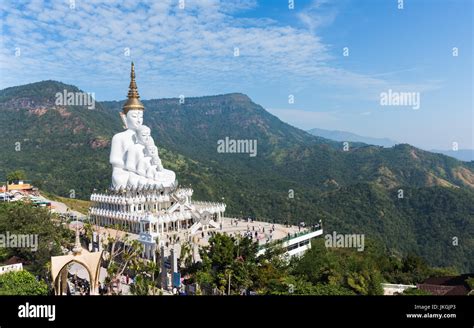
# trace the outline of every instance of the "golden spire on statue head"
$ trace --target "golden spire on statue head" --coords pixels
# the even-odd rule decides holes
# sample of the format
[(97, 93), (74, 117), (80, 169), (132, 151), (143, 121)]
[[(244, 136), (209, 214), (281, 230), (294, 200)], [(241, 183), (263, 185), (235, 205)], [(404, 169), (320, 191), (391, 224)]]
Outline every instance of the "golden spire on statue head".
[(134, 64), (132, 61), (131, 66), (131, 79), (129, 87), (128, 95), (128, 99), (124, 105), (123, 108), (123, 113), (126, 114), (130, 110), (144, 110), (144, 106), (143, 105), (139, 99), (140, 97), (138, 92), (137, 85), (135, 79), (135, 71)]

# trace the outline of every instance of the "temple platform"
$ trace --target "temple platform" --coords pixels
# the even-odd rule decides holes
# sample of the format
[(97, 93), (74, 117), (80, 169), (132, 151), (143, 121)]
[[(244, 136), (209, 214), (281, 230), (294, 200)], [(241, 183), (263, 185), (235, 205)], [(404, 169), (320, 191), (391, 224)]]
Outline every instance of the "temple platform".
[[(268, 246), (278, 243), (285, 249), (290, 256), (302, 254), (310, 248), (310, 239), (322, 235), (323, 231), (321, 224), (310, 227), (304, 227), (292, 225), (286, 225), (278, 223), (272, 223), (253, 220), (245, 220), (233, 218), (222, 217), (220, 222), (219, 227), (200, 230), (193, 234), (188, 230), (165, 232), (160, 240), (165, 247), (165, 256), (169, 256), (171, 247), (174, 247), (179, 255), (183, 242), (193, 243), (197, 246), (208, 246), (210, 237), (215, 233), (220, 233), (235, 237), (239, 236), (242, 238), (248, 236), (259, 245), (259, 254), (262, 254)], [(97, 227), (104, 238), (106, 235), (115, 236), (122, 236), (128, 234), (130, 240), (140, 239), (140, 235), (111, 228)], [(198, 254), (194, 254), (196, 260), (200, 260)]]

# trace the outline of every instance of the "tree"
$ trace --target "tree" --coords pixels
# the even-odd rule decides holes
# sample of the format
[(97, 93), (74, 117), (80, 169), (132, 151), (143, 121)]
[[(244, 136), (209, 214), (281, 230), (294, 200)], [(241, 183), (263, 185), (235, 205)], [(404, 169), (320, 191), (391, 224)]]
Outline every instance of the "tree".
[[(237, 239), (220, 233), (210, 238), (208, 247), (204, 247), (200, 251), (202, 263), (193, 264), (189, 270), (190, 278), (204, 287), (218, 288), (223, 294), (228, 292), (230, 281), (230, 294), (235, 294), (245, 290), (252, 290), (260, 294), (273, 295), (383, 295), (382, 282), (404, 283), (406, 281), (416, 281), (433, 273), (451, 272), (453, 268), (430, 268), (426, 263), (416, 256), (408, 256), (404, 258), (394, 256), (378, 241), (367, 239), (364, 251), (360, 252), (350, 248), (326, 248), (323, 239), (313, 240), (311, 249), (301, 257), (294, 257), (288, 258), (283, 249), (276, 244), (266, 249), (263, 255), (257, 256), (257, 246), (247, 239)], [(422, 293), (418, 291), (413, 293)]]
[(10, 182), (18, 180), (25, 180), (26, 178), (26, 174), (24, 170), (16, 170), (7, 174), (7, 181)]
[(106, 262), (105, 264), (107, 272), (107, 276), (104, 282), (109, 292), (113, 294), (119, 293), (119, 291), (114, 287), (117, 282), (119, 282), (122, 275), (127, 269), (136, 269), (141, 267), (140, 259), (140, 255), (143, 251), (143, 245), (137, 240), (130, 241), (128, 234), (116, 230), (115, 235), (109, 235), (106, 241), (104, 241), (104, 248), (106, 251)]
[(234, 247), (235, 247), (233, 238), (219, 233), (209, 239), (209, 245), (208, 249), (202, 251), (208, 251), (209, 256), (212, 264), (216, 269), (218, 271), (222, 270), (228, 266), (231, 265), (235, 257)]
[(352, 291), (348, 289), (338, 285), (326, 284), (316, 284), (313, 288), (311, 294), (312, 295), (330, 295), (337, 296), (350, 295), (354, 295), (356, 294)]
[(323, 239), (320, 239), (312, 241), (312, 248), (304, 254), (304, 256), (295, 264), (294, 273), (296, 275), (303, 275), (307, 280), (313, 284), (321, 283), (342, 284), (344, 281), (344, 274), (348, 272), (343, 268), (346, 263), (347, 262), (342, 260), (343, 254), (339, 252), (328, 249), (325, 247)]
[(156, 279), (159, 275), (159, 269), (158, 265), (154, 262), (150, 260), (138, 258), (131, 266), (130, 264), (130, 269), (136, 273), (135, 275), (133, 284), (131, 284), (130, 288), (130, 292), (134, 295), (156, 295), (158, 288), (157, 279)]
[(185, 241), (181, 244), (180, 257), (180, 263), (182, 267), (186, 268), (191, 267), (192, 263), (192, 247), (189, 241)]
[(375, 270), (365, 270), (361, 272), (353, 272), (349, 273), (347, 280), (348, 286), (354, 290), (357, 294), (366, 295), (383, 295), (382, 281), (381, 276), (379, 272)]
[(196, 282), (200, 287), (199, 291), (198, 289), (198, 294), (202, 293), (202, 288), (209, 289), (215, 287), (214, 281), (214, 277), (212, 276), (211, 272), (207, 271), (197, 271), (195, 275), (195, 280)]
[(88, 243), (90, 243), (92, 242), (94, 230), (92, 224), (89, 222), (85, 222), (83, 226), (84, 232), (84, 236)]
[(0, 295), (48, 295), (48, 288), (47, 284), (43, 281), (38, 281), (30, 272), (23, 270), (21, 271), (16, 271), (10, 272), (0, 275)]
[(49, 279), (49, 273), (47, 268), (47, 264), (50, 260), (52, 256), (62, 255), (61, 246), (69, 248), (73, 245), (74, 240), (74, 236), (73, 232), (63, 227), (55, 221), (56, 215), (51, 213), (45, 208), (36, 208), (27, 203), (21, 202), (6, 203), (0, 202), (0, 232), (7, 232), (11, 235), (22, 235), (27, 236), (32, 247), (13, 247), (5, 248), (5, 251), (0, 252), (0, 262), (14, 256), (20, 258), (29, 271), (35, 275), (45, 279)]
[(415, 284), (419, 282), (424, 281), (430, 274), (430, 270), (428, 266), (424, 260), (420, 257), (413, 254), (408, 254), (402, 261), (403, 266), (402, 268), (405, 279), (405, 283), (411, 284)]
[(254, 270), (255, 262), (249, 261), (245, 261), (240, 258), (236, 258), (229, 270), (231, 274), (231, 289), (238, 292), (242, 290), (246, 290), (253, 286), (253, 281), (252, 277), (254, 276), (253, 272)]
[(417, 288), (409, 288), (405, 290), (404, 290), (402, 294), (400, 295), (406, 295), (411, 296), (415, 295), (424, 296), (428, 296), (432, 295), (431, 293)]
[(229, 280), (230, 282), (230, 294), (240, 293), (241, 290), (247, 290), (253, 286), (257, 279), (257, 245), (247, 238), (234, 238), (223, 234), (217, 233), (209, 239), (209, 246), (200, 249), (201, 264), (191, 266), (188, 270), (193, 276), (195, 281), (204, 288), (217, 288), (223, 293), (229, 293)]
[(235, 239), (234, 243), (236, 247), (234, 247), (234, 251), (236, 251), (235, 256), (249, 262), (255, 262), (257, 256), (256, 255), (258, 251), (258, 244), (252, 241), (252, 239), (248, 238), (237, 238), (239, 239)]
[(130, 286), (130, 293), (133, 295), (141, 296), (145, 296), (149, 295), (149, 285), (146, 279), (143, 275), (137, 275), (134, 280), (134, 281)]
[(474, 290), (474, 277), (471, 277), (465, 280), (469, 287), (470, 287), (471, 291)]

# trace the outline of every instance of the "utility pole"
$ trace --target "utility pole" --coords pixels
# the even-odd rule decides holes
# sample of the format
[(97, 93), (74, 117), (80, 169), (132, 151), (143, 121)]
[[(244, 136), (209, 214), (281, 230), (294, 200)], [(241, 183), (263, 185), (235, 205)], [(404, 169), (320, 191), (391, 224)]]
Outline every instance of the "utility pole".
[(6, 181), (5, 188), (3, 192), (3, 201), (6, 202), (6, 197), (8, 189), (8, 181)]
[(230, 286), (231, 280), (231, 273), (229, 270), (229, 274), (228, 287), (228, 295), (230, 295), (230, 288), (231, 284)]

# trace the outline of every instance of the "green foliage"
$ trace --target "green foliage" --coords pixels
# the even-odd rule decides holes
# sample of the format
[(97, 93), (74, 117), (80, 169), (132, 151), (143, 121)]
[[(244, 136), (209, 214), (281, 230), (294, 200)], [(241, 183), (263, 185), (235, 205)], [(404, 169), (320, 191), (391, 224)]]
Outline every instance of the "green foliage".
[(339, 249), (329, 249), (325, 247), (323, 239), (318, 239), (313, 241), (312, 247), (300, 260), (293, 269), (293, 274), (304, 277), (314, 285), (321, 284), (325, 284), (333, 286), (339, 286), (354, 293), (364, 295), (379, 295), (384, 294), (381, 285), (383, 279), (381, 271), (383, 270), (382, 266), (378, 262), (385, 254), (377, 249), (375, 244), (368, 243), (364, 252), (359, 252), (355, 250)]
[(6, 177), (7, 181), (10, 182), (18, 180), (26, 180), (26, 174), (24, 170), (15, 170), (15, 171), (8, 173)]
[(360, 252), (352, 249), (326, 248), (323, 239), (317, 239), (313, 241), (312, 248), (301, 257), (294, 257), (289, 259), (278, 249), (268, 249), (264, 255), (256, 256), (257, 250), (251, 246), (245, 251), (254, 255), (236, 257), (239, 247), (234, 238), (221, 234), (217, 234), (210, 239), (210, 246), (201, 250), (202, 264), (194, 266), (189, 272), (196, 282), (208, 289), (217, 288), (223, 292), (227, 292), (229, 275), (231, 280), (231, 293), (235, 294), (244, 289), (255, 291), (259, 294), (280, 295), (383, 295), (382, 282), (404, 283), (408, 280), (420, 282), (429, 277), (441, 273), (440, 269), (432, 269), (418, 257), (410, 256), (400, 259), (389, 255), (387, 250), (377, 241), (368, 240), (364, 251)]
[(470, 189), (437, 187), (414, 188), (406, 186), (402, 187), (404, 194), (404, 198), (398, 198), (398, 190), (387, 190), (374, 184), (363, 183), (342, 188), (323, 194), (320, 198), (315, 199), (314, 203), (323, 220), (325, 231), (329, 233), (336, 231), (342, 233), (359, 233), (383, 243), (390, 250), (401, 255), (414, 254), (420, 256), (433, 266), (447, 267), (451, 266), (462, 272), (474, 270), (474, 208), (474, 194)]
[(376, 271), (371, 271), (365, 270), (361, 272), (351, 272), (347, 274), (347, 285), (358, 294), (363, 295), (383, 295), (383, 289), (381, 285), (382, 281), (380, 272)]
[(0, 295), (24, 295), (28, 296), (37, 295), (48, 295), (48, 288), (47, 284), (43, 281), (37, 281), (34, 275), (26, 271), (22, 270), (23, 271), (18, 271), (10, 272), (0, 275)]
[(145, 296), (149, 295), (149, 281), (148, 283), (146, 277), (142, 275), (137, 275), (139, 276), (136, 276), (133, 284), (131, 284), (130, 289), (130, 293), (133, 295), (141, 296)]
[(468, 284), (472, 291), (473, 289), (474, 291), (474, 277), (473, 277), (466, 279), (466, 283)]
[(428, 267), (424, 261), (420, 258), (411, 254), (409, 255), (403, 259), (403, 264), (402, 268), (403, 272), (407, 272), (410, 274), (411, 278), (411, 283), (415, 283), (421, 281), (426, 278), (428, 270)]
[(198, 271), (197, 273), (196, 271), (196, 275), (195, 279), (198, 284), (202, 286), (210, 286), (214, 287), (214, 278), (210, 272), (206, 271)]
[(149, 260), (139, 259), (137, 258), (131, 266), (130, 264), (130, 272), (135, 276), (134, 283), (130, 285), (130, 291), (132, 295), (156, 295), (159, 289), (158, 285), (159, 269), (158, 265), (154, 262)]
[(8, 203), (4, 203), (0, 202), (0, 232), (3, 234), (7, 232), (11, 235), (37, 235), (37, 250), (26, 247), (5, 248), (0, 254), (0, 263), (5, 261), (14, 256), (20, 258), (26, 267), (35, 275), (41, 276), (44, 279), (49, 279), (48, 264), (52, 256), (62, 255), (61, 246), (70, 247), (74, 240), (73, 233), (62, 226), (55, 219), (54, 215), (50, 213), (47, 209), (34, 207), (27, 203), (20, 202)]
[(229, 278), (231, 281), (231, 293), (238, 293), (243, 289), (248, 289), (254, 285), (254, 277), (257, 269), (256, 262), (257, 245), (248, 238), (238, 239), (222, 234), (217, 233), (209, 239), (209, 246), (205, 247), (200, 250), (200, 254), (202, 261), (202, 265), (190, 271), (195, 274), (195, 281), (204, 287), (211, 288), (217, 288), (223, 292), (228, 292), (228, 286)]
[[(74, 190), (77, 198), (88, 199), (93, 188), (106, 188), (109, 184), (103, 177), (111, 174), (108, 162), (109, 146), (112, 135), (121, 128), (118, 114), (105, 113), (100, 103), (96, 103), (96, 109), (92, 110), (82, 106), (55, 107), (55, 94), (64, 90), (72, 92), (80, 91), (76, 87), (53, 81), (44, 81), (25, 86), (5, 89), (0, 92), (0, 129), (2, 133), (2, 143), (0, 143), (0, 177), (12, 171), (21, 169), (27, 172), (28, 176), (37, 186), (61, 196), (69, 197), (70, 190)], [(19, 150), (16, 145), (20, 146)]]
[(404, 291), (401, 295), (408, 296), (431, 296), (432, 294), (427, 291), (422, 290), (417, 288), (409, 288), (405, 290)]
[(138, 295), (142, 295), (155, 292), (156, 280), (158, 269), (155, 263), (143, 259), (139, 256), (143, 251), (143, 245), (137, 240), (130, 240), (128, 234), (122, 234), (118, 233), (114, 235), (109, 235), (107, 239), (103, 244), (106, 255), (106, 260), (101, 264), (107, 269), (107, 276), (104, 282), (110, 294), (119, 294), (120, 292), (116, 287), (122, 275), (127, 271), (138, 278), (137, 283), (133, 288), (132, 292)]
[(294, 276), (302, 277), (314, 285), (321, 284), (340, 287), (344, 290), (360, 295), (383, 295), (383, 290), (381, 284), (385, 282), (401, 284), (418, 284), (430, 277), (457, 274), (452, 268), (431, 268), (419, 256), (411, 255), (400, 258), (390, 254), (379, 241), (367, 240), (365, 249), (362, 253), (354, 249), (334, 248), (325, 248), (323, 239), (317, 239), (312, 242), (312, 247), (294, 266), (291, 272)]
[[(355, 295), (355, 293), (351, 290), (341, 286), (329, 284), (316, 284), (311, 292), (311, 295), (322, 296), (328, 295), (329, 296), (334, 296)], [(380, 295), (378, 294), (373, 294), (376, 295)]]
[(208, 252), (210, 261), (214, 267), (218, 270), (222, 270), (232, 264), (234, 260), (234, 241), (233, 239), (221, 234), (217, 234), (209, 239), (209, 247), (200, 252)]

